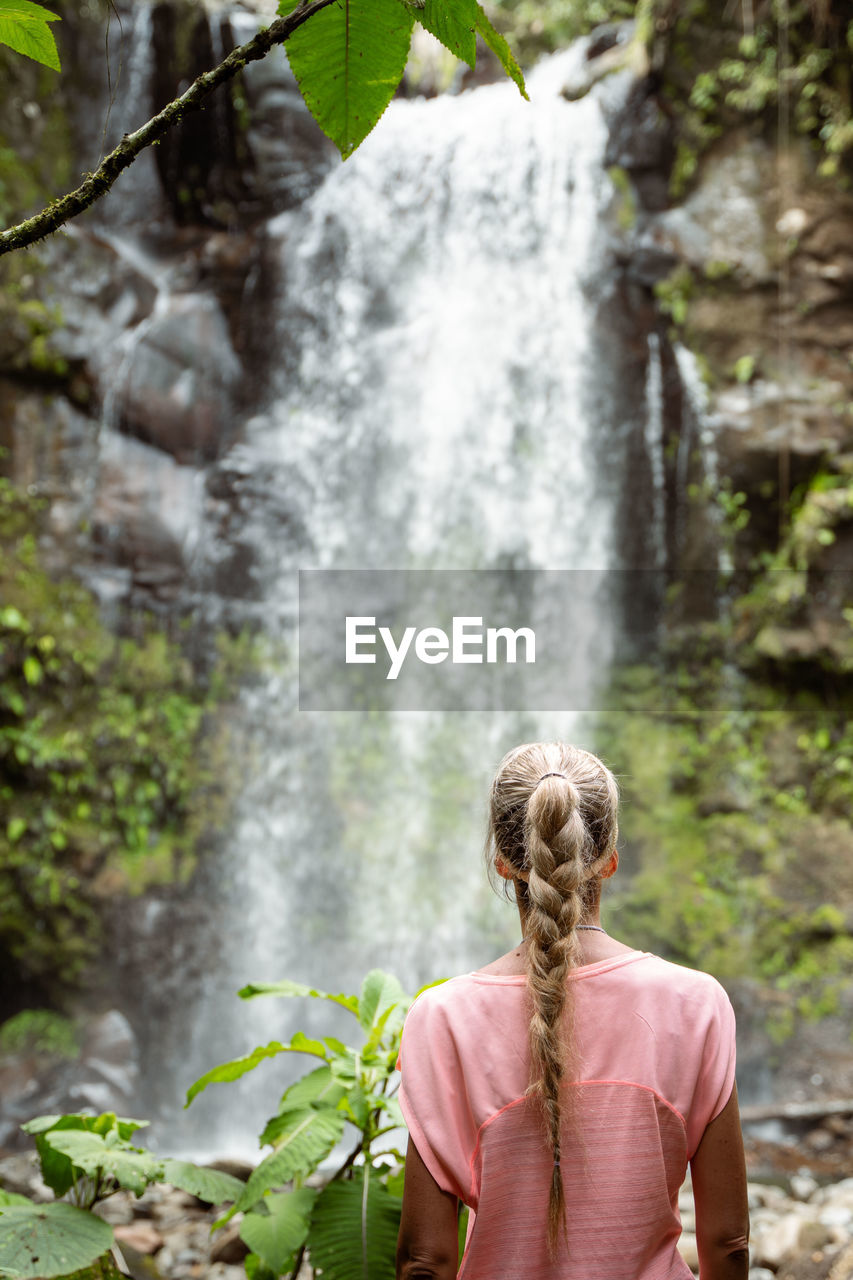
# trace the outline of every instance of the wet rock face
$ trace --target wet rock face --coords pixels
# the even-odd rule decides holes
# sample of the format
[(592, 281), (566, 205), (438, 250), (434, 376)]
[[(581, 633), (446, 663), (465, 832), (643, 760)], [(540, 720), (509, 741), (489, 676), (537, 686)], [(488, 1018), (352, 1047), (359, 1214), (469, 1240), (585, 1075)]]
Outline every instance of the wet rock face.
[(612, 122), (605, 157), (605, 166), (616, 165), (630, 174), (639, 200), (644, 209), (654, 211), (666, 209), (669, 202), (668, 179), (675, 152), (672, 123), (650, 91), (649, 80), (637, 81), (628, 97), (623, 108)]
[(203, 293), (174, 295), (151, 321), (136, 346), (120, 391), (119, 427), (184, 462), (213, 459), (221, 453), (235, 433), (234, 397), (242, 370), (231, 347), (227, 324), (216, 300)]
[[(246, 142), (251, 159), (252, 193), (262, 211), (268, 214), (299, 206), (316, 188), (335, 161), (337, 152), (308, 111), (282, 48), (276, 48), (264, 59), (248, 65), (242, 74), (247, 112)], [(230, 23), (234, 44), (242, 44), (254, 34), (256, 22), (235, 15)]]

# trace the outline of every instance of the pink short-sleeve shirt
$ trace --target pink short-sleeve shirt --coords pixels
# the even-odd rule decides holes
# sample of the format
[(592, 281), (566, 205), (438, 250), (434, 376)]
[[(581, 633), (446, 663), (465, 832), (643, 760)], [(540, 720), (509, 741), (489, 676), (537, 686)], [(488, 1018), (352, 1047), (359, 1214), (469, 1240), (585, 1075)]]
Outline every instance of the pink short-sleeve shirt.
[(459, 1273), (460, 1280), (661, 1280), (688, 1280), (691, 1274), (675, 1248), (681, 1229), (677, 1205), (678, 1191), (707, 1124), (726, 1106), (735, 1080), (735, 1018), (725, 991), (713, 977), (665, 961), (649, 953), (634, 951), (572, 970), (574, 1038), (580, 1070), (569, 1083), (561, 1161), (566, 1196), (567, 1244), (555, 1264), (548, 1260), (545, 1229), (552, 1160), (537, 1106), (526, 1097), (529, 1071), (527, 1045), (528, 1009), (526, 977), (477, 972), (454, 978), (421, 994), (408, 1014), (402, 1037), (400, 1102), (413, 1142), (438, 1185), (471, 1207), (467, 1245)]

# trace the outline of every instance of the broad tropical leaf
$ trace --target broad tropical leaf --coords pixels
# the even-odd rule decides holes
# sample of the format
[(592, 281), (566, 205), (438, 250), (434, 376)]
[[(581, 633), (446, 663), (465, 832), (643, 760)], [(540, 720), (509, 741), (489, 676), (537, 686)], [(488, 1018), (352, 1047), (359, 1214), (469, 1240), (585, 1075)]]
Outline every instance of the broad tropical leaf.
[[(398, 0), (341, 0), (314, 15), (289, 37), (285, 46), (289, 62), (309, 110), (346, 159), (373, 128), (396, 91), (406, 66), (414, 19), (410, 10)], [(297, 7), (298, 0), (281, 0), (277, 11), (285, 16)]]
[(229, 1201), (237, 1201), (246, 1184), (240, 1179), (223, 1171), (201, 1167), (189, 1162), (166, 1158), (162, 1160), (163, 1168), (163, 1178), (172, 1185), (200, 1198), (212, 1205), (219, 1205)]
[[(321, 1066), (308, 1073), (289, 1087), (282, 1096), (279, 1106), (280, 1112), (311, 1105), (335, 1108), (347, 1089), (334, 1076), (330, 1066)], [(262, 1137), (260, 1144), (264, 1145), (267, 1139)]]
[(372, 970), (365, 976), (359, 1002), (359, 1022), (364, 1031), (369, 1034), (382, 1016), (392, 1007), (396, 1006), (395, 1012), (399, 1012), (399, 1019), (402, 1023), (404, 1010), (401, 1006), (408, 1001), (400, 983), (395, 977), (380, 970)]
[(304, 1176), (313, 1171), (322, 1159), (326, 1157), (342, 1136), (345, 1120), (343, 1113), (331, 1108), (318, 1109), (308, 1106), (284, 1113), (282, 1134), (278, 1137), (276, 1149), (255, 1168), (245, 1186), (241, 1195), (228, 1211), (213, 1224), (213, 1229), (223, 1225), (237, 1212), (249, 1210), (271, 1189), (280, 1187), (297, 1176)]
[(19, 1280), (28, 1280), (35, 1277), (45, 1280), (58, 1276), (66, 1276), (91, 1264), (113, 1244), (113, 1232), (109, 1224), (90, 1212), (64, 1202), (55, 1201), (46, 1204), (12, 1205), (0, 1209), (0, 1269)]
[(31, 0), (0, 0), (0, 43), (54, 70), (60, 70), (60, 62), (54, 36), (48, 24), (60, 20), (58, 15)]
[(41, 1165), (42, 1177), (57, 1197), (63, 1196), (73, 1185), (74, 1177), (71, 1159), (48, 1140), (47, 1135), (51, 1132), (59, 1130), (104, 1134), (117, 1131), (118, 1136), (126, 1140), (138, 1129), (149, 1122), (117, 1117), (112, 1111), (95, 1116), (79, 1113), (38, 1116), (21, 1125), (22, 1129), (34, 1136)]
[(369, 1166), (355, 1168), (353, 1180), (331, 1181), (318, 1196), (309, 1226), (308, 1247), (312, 1266), (321, 1272), (325, 1280), (394, 1280), (396, 1246), (400, 1220), (401, 1201), (388, 1192), (381, 1182), (378, 1173)]
[[(315, 1189), (305, 1187), (290, 1192), (266, 1195), (258, 1207), (244, 1216), (240, 1228), (240, 1236), (276, 1275), (280, 1275), (292, 1265), (293, 1256), (306, 1240), (311, 1212), (318, 1193)], [(260, 1211), (265, 1205), (267, 1212)]]
[(263, 1061), (284, 1052), (298, 1052), (307, 1053), (326, 1060), (327, 1052), (325, 1045), (320, 1041), (311, 1039), (298, 1031), (287, 1045), (274, 1041), (265, 1046), (258, 1046), (249, 1054), (213, 1068), (193, 1083), (188, 1090), (185, 1108), (189, 1106), (193, 1099), (211, 1083), (233, 1081), (243, 1076), (256, 1067)]
[(285, 980), (275, 983), (250, 983), (239, 990), (238, 995), (245, 999), (266, 995), (293, 997), (312, 997), (330, 1001), (342, 1006), (355, 1015), (358, 1016), (358, 998), (352, 995), (328, 993), (297, 982)]
[(121, 1145), (110, 1145), (101, 1135), (85, 1131), (54, 1129), (43, 1135), (44, 1141), (70, 1159), (74, 1165), (93, 1176), (100, 1172), (114, 1177), (121, 1186), (140, 1194), (144, 1192), (149, 1182), (163, 1180), (163, 1162), (146, 1152), (131, 1150)]

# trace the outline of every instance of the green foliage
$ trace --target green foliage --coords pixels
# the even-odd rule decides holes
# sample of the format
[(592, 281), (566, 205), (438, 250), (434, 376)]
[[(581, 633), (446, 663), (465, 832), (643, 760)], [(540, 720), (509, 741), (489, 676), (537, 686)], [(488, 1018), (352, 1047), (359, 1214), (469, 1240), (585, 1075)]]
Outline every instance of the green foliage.
[[(402, 0), (346, 0), (321, 10), (294, 32), (287, 41), (287, 56), (309, 110), (346, 159), (375, 126), (397, 89), (405, 70), (415, 18), (454, 54), (474, 66), (477, 34), (482, 38), (526, 98), (523, 76), (504, 38), (495, 30), (477, 0), (420, 0), (409, 4)], [(278, 13), (285, 17), (296, 9), (300, 0), (279, 0)]]
[(395, 1255), (400, 1217), (400, 1200), (389, 1192), (377, 1171), (368, 1163), (356, 1169), (349, 1180), (332, 1182), (318, 1198), (313, 1210), (307, 1241), (312, 1264), (327, 1280), (395, 1280)]
[[(0, 478), (0, 779), (0, 952), (22, 979), (35, 980), (52, 999), (74, 985), (100, 950), (102, 897), (119, 889), (136, 893), (152, 882), (189, 877), (200, 838), (223, 816), (225, 793), (215, 778), (216, 753), (222, 746), (224, 729), (215, 727), (217, 700), (202, 688), (177, 646), (151, 629), (135, 640), (115, 637), (100, 620), (94, 599), (73, 580), (54, 581), (45, 570), (37, 542), (38, 505)], [(234, 683), (234, 673), (220, 677), (217, 692), (221, 697)]]
[(496, 9), (500, 19), (499, 26), (518, 50), (524, 64), (529, 65), (539, 55), (564, 47), (577, 37), (590, 31), (597, 25), (615, 20), (634, 17), (636, 6), (634, 0), (497, 0)]
[(57, 1057), (63, 1059), (74, 1059), (78, 1057), (80, 1049), (79, 1037), (75, 1023), (63, 1015), (49, 1009), (26, 1009), (6, 1020), (0, 1027), (0, 1054), (33, 1054)]
[(103, 1270), (98, 1261), (113, 1242), (112, 1228), (90, 1210), (121, 1187), (141, 1195), (150, 1183), (165, 1180), (217, 1205), (235, 1198), (243, 1190), (243, 1183), (225, 1173), (174, 1160), (159, 1158), (129, 1142), (134, 1133), (149, 1122), (120, 1118), (110, 1112), (95, 1116), (79, 1113), (36, 1117), (20, 1127), (35, 1137), (43, 1179), (57, 1197), (70, 1196), (72, 1203), (61, 1200), (34, 1205), (24, 1197), (0, 1194), (0, 1273), (25, 1280), (67, 1277), (92, 1266), (92, 1276), (114, 1273), (113, 1269)]
[(31, 0), (0, 0), (0, 43), (54, 70), (60, 70), (60, 63), (55, 40), (49, 24), (60, 20), (58, 15)]
[[(121, 1187), (141, 1195), (151, 1182), (166, 1181), (214, 1204), (232, 1204), (211, 1226), (213, 1232), (241, 1211), (240, 1234), (251, 1250), (245, 1265), (249, 1280), (272, 1280), (286, 1273), (295, 1280), (306, 1254), (314, 1271), (331, 1280), (393, 1280), (402, 1193), (404, 1156), (387, 1145), (389, 1134), (403, 1125), (394, 1078), (404, 1017), (412, 1001), (394, 977), (376, 969), (366, 976), (359, 995), (334, 995), (294, 982), (249, 984), (239, 993), (245, 999), (269, 995), (327, 1000), (345, 1009), (358, 1023), (364, 1042), (354, 1048), (331, 1036), (316, 1039), (297, 1032), (287, 1045), (271, 1044), (208, 1072), (189, 1087), (186, 1105), (209, 1084), (236, 1079), (282, 1050), (304, 1053), (322, 1061), (283, 1092), (277, 1110), (265, 1126), (259, 1143), (273, 1147), (245, 1184), (228, 1174), (166, 1157), (156, 1157), (130, 1140), (147, 1122), (105, 1113), (95, 1116), (79, 1113), (39, 1116), (20, 1126), (36, 1140), (43, 1180), (56, 1195), (72, 1201), (34, 1205), (24, 1197), (0, 1192), (0, 1274), (48, 1280), (92, 1267), (91, 1280), (101, 1271), (99, 1261), (113, 1242), (112, 1229), (89, 1211)], [(356, 1129), (356, 1144), (322, 1188), (305, 1185), (343, 1136), (348, 1125)], [(460, 1221), (460, 1253), (465, 1224)]]
[(849, 69), (849, 16), (842, 0), (827, 0), (826, 4), (773, 3), (755, 7), (753, 29), (745, 27), (740, 9), (731, 8), (722, 16), (701, 0), (683, 0), (674, 11), (664, 0), (656, 0), (663, 17), (670, 10), (664, 67), (665, 90), (680, 118), (679, 156), (671, 178), (671, 194), (676, 198), (683, 194), (695, 168), (696, 155), (725, 130), (743, 119), (762, 117), (775, 123), (780, 104), (789, 112), (793, 129), (812, 138), (822, 155), (819, 174), (842, 177), (841, 164), (853, 147)]
[[(398, 0), (344, 0), (317, 13), (291, 35), (287, 43), (288, 59), (307, 105), (322, 129), (337, 145), (346, 159), (372, 129), (393, 96), (405, 69), (414, 19), (410, 10)], [(280, 0), (278, 11), (284, 17), (297, 7), (298, 0)]]
[[(276, 1041), (211, 1070), (189, 1087), (186, 1106), (209, 1084), (237, 1079), (269, 1057), (282, 1052), (301, 1052), (321, 1062), (284, 1091), (275, 1114), (268, 1121), (259, 1141), (274, 1148), (258, 1165), (230, 1209), (212, 1225), (214, 1231), (242, 1211), (241, 1235), (253, 1252), (247, 1260), (247, 1274), (261, 1280), (288, 1272), (295, 1278), (305, 1254), (321, 1275), (342, 1280), (392, 1278), (401, 1202), (400, 1153), (386, 1150), (380, 1140), (403, 1124), (393, 1081), (405, 1013), (411, 1002), (395, 977), (376, 970), (366, 976), (359, 995), (332, 994), (291, 981), (247, 985), (238, 993), (245, 999), (269, 995), (329, 1001), (346, 1010), (356, 1020), (365, 1040), (354, 1048), (331, 1036), (315, 1038), (297, 1032), (286, 1045)], [(348, 1124), (357, 1131), (355, 1145), (321, 1191), (304, 1185), (341, 1140)]]

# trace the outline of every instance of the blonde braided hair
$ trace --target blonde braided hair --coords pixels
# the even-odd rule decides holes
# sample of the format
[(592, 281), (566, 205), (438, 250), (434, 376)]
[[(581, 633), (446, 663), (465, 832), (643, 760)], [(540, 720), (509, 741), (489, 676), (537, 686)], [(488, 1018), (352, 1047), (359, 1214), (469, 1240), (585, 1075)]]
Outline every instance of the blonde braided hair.
[(490, 861), (501, 861), (511, 874), (525, 914), (528, 983), (532, 1006), (529, 1027), (531, 1070), (529, 1093), (540, 1100), (548, 1139), (554, 1158), (548, 1209), (548, 1246), (554, 1257), (560, 1236), (565, 1230), (565, 1197), (560, 1165), (562, 1123), (570, 1107), (561, 1097), (560, 1084), (574, 1073), (571, 1000), (566, 976), (581, 956), (575, 927), (599, 900), (602, 872), (616, 846), (618, 787), (610, 770), (591, 752), (559, 742), (525, 744), (510, 751), (501, 762), (491, 787), (488, 847)]

